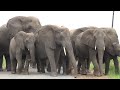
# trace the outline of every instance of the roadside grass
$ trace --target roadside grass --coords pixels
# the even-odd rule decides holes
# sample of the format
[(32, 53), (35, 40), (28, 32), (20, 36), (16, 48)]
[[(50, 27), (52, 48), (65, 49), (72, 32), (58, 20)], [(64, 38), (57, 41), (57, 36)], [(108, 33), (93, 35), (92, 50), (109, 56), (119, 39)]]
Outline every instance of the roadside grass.
[(3, 55), (3, 63), (2, 66), (4, 70), (6, 67), (5, 57)]
[[(115, 74), (115, 69), (114, 65), (113, 60), (111, 60), (110, 65), (110, 70), (108, 76), (108, 77), (112, 79), (120, 79), (120, 74), (118, 75)], [(120, 61), (120, 57), (118, 57), (119, 63)], [(120, 67), (120, 64), (119, 65)]]
[[(120, 74), (118, 75), (115, 74), (115, 70), (113, 60), (111, 60), (110, 63), (110, 67), (109, 74), (107, 76), (112, 79), (120, 79)], [(6, 67), (5, 57), (3, 55), (3, 65), (2, 66), (4, 70)], [(93, 71), (93, 67), (94, 69), (92, 62), (90, 65), (90, 70)], [(120, 57), (118, 57), (119, 62), (120, 62)], [(120, 64), (119, 64), (119, 65), (120, 65)]]
[[(107, 78), (114, 79), (120, 79), (120, 74), (118, 75), (115, 74), (115, 69), (114, 65), (113, 60), (110, 61), (109, 74), (107, 76), (109, 77)], [(91, 62), (90, 66), (90, 70), (93, 71), (94, 66), (93, 65)], [(118, 57), (119, 63), (120, 61), (120, 57)], [(119, 65), (120, 67), (120, 64)], [(104, 67), (105, 67), (105, 66), (104, 65)], [(105, 71), (105, 70), (104, 69), (104, 71)]]

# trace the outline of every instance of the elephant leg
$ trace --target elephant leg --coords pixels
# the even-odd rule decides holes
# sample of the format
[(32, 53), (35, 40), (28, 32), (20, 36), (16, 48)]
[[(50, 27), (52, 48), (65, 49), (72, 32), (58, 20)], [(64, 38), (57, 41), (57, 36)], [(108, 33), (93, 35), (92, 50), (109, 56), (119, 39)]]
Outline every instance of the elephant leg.
[(22, 54), (19, 49), (18, 51), (17, 49), (16, 53), (16, 57), (18, 64), (18, 73), (19, 75), (22, 71), (22, 63), (23, 65), (22, 58)]
[(29, 62), (31, 61), (27, 60), (25, 62), (24, 74), (28, 75), (29, 73)]
[[(57, 48), (55, 51), (55, 59), (56, 65), (57, 67), (59, 63), (57, 62), (59, 62), (61, 49)], [(60, 60), (60, 62), (61, 62), (61, 61)]]
[(47, 69), (48, 72), (51, 72), (51, 69), (50, 64), (49, 62)]
[(78, 60), (77, 71), (78, 69), (78, 74), (80, 74), (81, 64), (79, 60)]
[(61, 56), (59, 61), (58, 62), (58, 66), (57, 64), (58, 70), (58, 74), (60, 74), (62, 64), (61, 66), (62, 62), (61, 64)]
[(37, 72), (40, 72), (40, 61), (38, 57), (38, 54), (36, 57), (36, 62), (37, 68)]
[(45, 73), (45, 59), (41, 60), (41, 72), (44, 73)]
[(90, 73), (90, 69), (89, 71), (90, 67), (90, 61), (91, 60), (87, 59), (87, 73)]
[(3, 63), (3, 56), (4, 55), (0, 54), (0, 71), (3, 71), (2, 65)]
[(10, 56), (6, 54), (4, 54), (6, 59), (6, 67), (7, 71), (11, 71), (11, 67)]
[(119, 74), (119, 63), (116, 55), (114, 59), (113, 58), (114, 62), (115, 70), (115, 74)]
[(94, 66), (94, 75), (96, 76), (100, 76), (99, 67), (97, 61), (96, 54), (95, 50), (91, 49), (89, 49), (89, 58), (92, 62)]
[(16, 73), (17, 61), (16, 59), (11, 59), (11, 73), (14, 74)]
[(37, 59), (36, 64), (37, 62), (37, 72), (40, 72), (40, 63)]
[(86, 75), (87, 74), (86, 69), (86, 62), (84, 58), (80, 58), (82, 59), (80, 60), (82, 65), (81, 69), (81, 73), (82, 75)]
[(67, 69), (66, 71), (67, 67), (67, 58), (65, 57), (62, 62), (63, 70), (63, 74), (66, 75)]
[(46, 49), (46, 53), (48, 57), (50, 63), (51, 69), (51, 76), (57, 76), (57, 72), (56, 65), (55, 61), (54, 50), (51, 49), (47, 47), (44, 49)]
[(24, 60), (24, 64), (21, 65), (24, 66), (25, 64), (24, 70), (24, 74), (28, 75), (29, 73), (29, 64), (30, 62), (29, 55), (26, 55), (26, 59)]
[(110, 59), (106, 59), (105, 62), (105, 75), (107, 75), (109, 71), (109, 69)]

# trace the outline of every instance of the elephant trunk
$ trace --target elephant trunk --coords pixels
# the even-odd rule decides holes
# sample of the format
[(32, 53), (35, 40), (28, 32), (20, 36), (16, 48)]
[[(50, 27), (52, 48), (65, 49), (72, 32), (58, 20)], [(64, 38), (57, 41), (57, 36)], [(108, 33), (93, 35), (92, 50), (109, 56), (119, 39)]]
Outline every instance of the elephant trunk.
[(32, 46), (30, 50), (31, 62), (34, 68), (35, 60), (35, 48), (33, 47)]
[(70, 62), (74, 69), (74, 74), (76, 78), (77, 73), (77, 69), (75, 57), (73, 52), (73, 48), (71, 42), (66, 41), (68, 42), (65, 44), (65, 47), (70, 61)]
[[(99, 66), (100, 74), (103, 75), (103, 59), (105, 47), (104, 40), (99, 40), (101, 41), (96, 41), (96, 46), (95, 46), (97, 50), (98, 56), (98, 60)], [(99, 42), (100, 42), (100, 43), (99, 44)]]

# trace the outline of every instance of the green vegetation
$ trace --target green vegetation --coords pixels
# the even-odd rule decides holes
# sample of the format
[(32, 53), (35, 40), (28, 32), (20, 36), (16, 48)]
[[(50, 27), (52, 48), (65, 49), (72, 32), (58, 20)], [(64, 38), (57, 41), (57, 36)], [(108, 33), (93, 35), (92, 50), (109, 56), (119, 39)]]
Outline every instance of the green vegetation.
[[(115, 69), (114, 64), (112, 59), (110, 62), (110, 66), (109, 69), (110, 67), (108, 77), (112, 79), (120, 79), (120, 74), (118, 75), (115, 74)], [(90, 69), (91, 70), (93, 70), (93, 64), (91, 62)], [(120, 62), (120, 56), (118, 59), (119, 61)], [(120, 64), (119, 62), (119, 66)]]
[(3, 65), (2, 66), (4, 70), (6, 67), (5, 57), (3, 55)]
[[(113, 60), (111, 60), (110, 65), (110, 70), (108, 76), (109, 78), (116, 79), (120, 79), (120, 74), (118, 75), (115, 74), (115, 69), (114, 65)], [(120, 63), (120, 56), (118, 59)], [(119, 63), (119, 65), (120, 65), (120, 64)]]
[[(108, 77), (112, 79), (120, 79), (120, 74), (118, 75), (115, 74), (115, 70), (113, 60), (111, 60), (110, 63), (110, 68), (109, 72)], [(6, 68), (5, 57), (3, 55), (3, 69), (5, 69)], [(91, 62), (90, 66), (90, 70), (93, 70), (93, 64)], [(120, 56), (118, 59), (120, 63)], [(120, 65), (120, 64), (119, 63), (119, 65)]]

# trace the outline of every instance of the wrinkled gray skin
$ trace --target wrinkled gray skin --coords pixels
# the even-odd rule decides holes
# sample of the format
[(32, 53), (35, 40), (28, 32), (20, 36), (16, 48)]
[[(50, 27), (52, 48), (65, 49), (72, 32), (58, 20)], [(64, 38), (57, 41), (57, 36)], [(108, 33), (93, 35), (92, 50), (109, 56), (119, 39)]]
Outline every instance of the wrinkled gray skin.
[(11, 39), (9, 51), (10, 55), (11, 65), (11, 73), (14, 74), (16, 73), (16, 67), (18, 62), (18, 74), (22, 73), (23, 67), (24, 69), (24, 61), (23, 59), (25, 55), (26, 57), (26, 59), (25, 72), (26, 73), (28, 74), (29, 63), (30, 59), (33, 64), (35, 61), (35, 37), (33, 33), (27, 33), (23, 31), (18, 32), (12, 39)]
[[(94, 28), (93, 29), (97, 27), (91, 27), (93, 26), (89, 27), (84, 27), (72, 30), (70, 30), (70, 35), (73, 48), (74, 54), (76, 58), (76, 59), (79, 63), (80, 64), (76, 66), (78, 66), (78, 74), (80, 71), (80, 66), (81, 68), (80, 63), (80, 62), (77, 57), (78, 57), (76, 54), (75, 46), (75, 42), (74, 42), (77, 36), (78, 35), (83, 32), (86, 31), (86, 30), (92, 28), (90, 29)], [(58, 66), (58, 74), (60, 71), (60, 69), (63, 65), (63, 74), (69, 74), (73, 71), (72, 70), (71, 71), (69, 67), (71, 67), (70, 64), (69, 59), (67, 54), (66, 57), (64, 53), (63, 52), (63, 47), (60, 53), (60, 58)], [(91, 64), (87, 64), (89, 70), (89, 65)], [(89, 60), (88, 63), (90, 63)]]
[(47, 59), (47, 57), (50, 63), (51, 71), (51, 76), (57, 76), (57, 70), (56, 65), (58, 62), (59, 57), (60, 53), (61, 47), (65, 47), (66, 51), (68, 52), (71, 63), (72, 61), (72, 65), (73, 67), (75, 72), (74, 73), (75, 77), (77, 75), (77, 71), (76, 62), (73, 51), (72, 44), (70, 38), (70, 33), (68, 29), (64, 27), (60, 27), (53, 25), (44, 25), (46, 26), (42, 26), (36, 35), (36, 50), (37, 54), (36, 54), (39, 60), (42, 59)]
[[(75, 56), (77, 61), (78, 61), (78, 66), (77, 64), (78, 69), (78, 73), (80, 73), (81, 64), (80, 60), (78, 60), (79, 53), (78, 55), (75, 47), (75, 41), (77, 36), (81, 33), (89, 29), (94, 29), (98, 27), (90, 26), (88, 27), (84, 27), (76, 29), (70, 31), (72, 44)], [(89, 59), (85, 61), (88, 61), (86, 62), (87, 64), (87, 70), (89, 73), (90, 61)]]
[(36, 32), (41, 26), (39, 19), (35, 17), (31, 16), (27, 17), (23, 16), (17, 16), (15, 17), (14, 17), (8, 20), (7, 25), (8, 30), (9, 28), (9, 39), (10, 39), (15, 36), (16, 33), (20, 31), (23, 31), (28, 33), (31, 32)]
[[(102, 68), (103, 62), (103, 58), (105, 47), (105, 41), (104, 43), (105, 39), (105, 33), (97, 28), (93, 29), (89, 29), (79, 34), (76, 38), (75, 43), (75, 47), (77, 51), (76, 51), (78, 55), (79, 60), (81, 61), (83, 74), (85, 74), (87, 73), (83, 71), (85, 71), (86, 62), (85, 64), (85, 59), (89, 59), (91, 62), (92, 60), (92, 62), (94, 66), (94, 75), (98, 76), (102, 76), (103, 74), (103, 66)], [(96, 55), (97, 56), (98, 53), (98, 59), (97, 59)]]
[(111, 28), (102, 28), (100, 29), (104, 31), (106, 35), (105, 42), (105, 47), (106, 45), (105, 50), (104, 56), (105, 70), (105, 75), (107, 75), (109, 71), (109, 68), (110, 60), (113, 59), (115, 68), (115, 73), (118, 74), (119, 74), (119, 63), (117, 57), (118, 56), (120, 56), (120, 46), (118, 38), (118, 36), (115, 29)]

